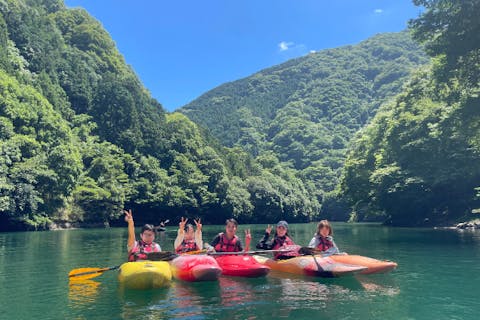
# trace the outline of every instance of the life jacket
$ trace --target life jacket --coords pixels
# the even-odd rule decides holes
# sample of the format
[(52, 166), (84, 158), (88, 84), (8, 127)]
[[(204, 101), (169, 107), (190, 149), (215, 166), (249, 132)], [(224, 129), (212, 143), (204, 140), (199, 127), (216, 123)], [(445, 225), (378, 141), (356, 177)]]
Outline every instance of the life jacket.
[(235, 235), (232, 239), (228, 240), (224, 234), (225, 233), (220, 233), (219, 235), (220, 237), (219, 242), (215, 245), (214, 249), (218, 252), (236, 252), (237, 247), (237, 243), (238, 237)]
[(327, 237), (317, 236), (318, 242), (319, 242), (315, 249), (317, 249), (321, 251), (326, 251), (330, 248), (334, 246), (332, 241), (331, 241), (329, 237)]
[(176, 253), (182, 253), (199, 250), (199, 249), (194, 239), (189, 240), (185, 240), (185, 238), (180, 245), (176, 248)]
[(296, 247), (293, 249), (297, 249), (298, 250), (294, 250), (286, 252), (278, 252), (274, 253), (274, 259), (278, 259), (284, 257), (292, 257), (299, 256), (298, 249), (296, 246), (293, 240), (287, 236), (283, 237), (275, 237), (274, 241), (274, 245), (271, 250), (278, 250), (283, 248), (286, 249), (290, 249), (287, 247)]
[(128, 261), (147, 260), (148, 258), (147, 254), (153, 252), (160, 252), (158, 244), (157, 245), (154, 241), (150, 244), (146, 244), (143, 240), (139, 240), (135, 246), (133, 248), (129, 254)]

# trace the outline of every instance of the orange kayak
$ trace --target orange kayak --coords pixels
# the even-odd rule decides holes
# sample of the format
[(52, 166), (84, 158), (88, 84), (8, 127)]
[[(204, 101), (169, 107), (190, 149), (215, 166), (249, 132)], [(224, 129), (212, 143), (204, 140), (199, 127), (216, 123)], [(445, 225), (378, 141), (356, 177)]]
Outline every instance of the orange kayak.
[(329, 257), (323, 257), (319, 255), (316, 256), (300, 256), (285, 260), (274, 260), (269, 258), (258, 256), (254, 256), (258, 261), (274, 270), (282, 272), (297, 274), (318, 277), (326, 277), (328, 278), (346, 276), (368, 269), (366, 267), (357, 265), (336, 262)]
[(384, 273), (391, 271), (397, 267), (397, 263), (391, 261), (381, 260), (376, 259), (358, 255), (350, 255), (332, 255), (328, 257), (334, 261), (340, 263), (351, 264), (365, 267), (367, 268), (359, 273), (363, 274)]

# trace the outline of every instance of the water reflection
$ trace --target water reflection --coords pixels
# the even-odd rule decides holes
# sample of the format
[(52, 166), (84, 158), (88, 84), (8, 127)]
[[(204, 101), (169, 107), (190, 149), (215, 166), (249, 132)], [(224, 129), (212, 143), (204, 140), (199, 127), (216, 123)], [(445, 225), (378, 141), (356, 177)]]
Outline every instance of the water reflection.
[(90, 280), (73, 280), (69, 282), (69, 293), (68, 295), (71, 307), (77, 307), (94, 302), (98, 295), (98, 290), (101, 283), (96, 281)]
[(208, 312), (209, 305), (218, 305), (218, 300), (220, 299), (211, 298), (210, 293), (212, 291), (214, 292), (219, 290), (219, 286), (217, 282), (213, 282), (199, 283), (178, 281), (173, 283), (170, 293), (171, 298), (175, 305), (175, 307), (172, 311), (176, 318), (193, 319), (207, 312)]
[(359, 282), (365, 291), (374, 294), (378, 295), (393, 296), (400, 294), (400, 288), (393, 283), (394, 278), (388, 275), (357, 275), (356, 277)]
[(144, 318), (161, 319), (165, 317), (165, 315), (170, 313), (170, 310), (174, 309), (175, 307), (171, 299), (168, 299), (168, 295), (170, 288), (163, 288), (147, 290), (132, 290), (119, 285), (118, 288), (118, 294), (121, 307), (121, 319), (133, 319)]

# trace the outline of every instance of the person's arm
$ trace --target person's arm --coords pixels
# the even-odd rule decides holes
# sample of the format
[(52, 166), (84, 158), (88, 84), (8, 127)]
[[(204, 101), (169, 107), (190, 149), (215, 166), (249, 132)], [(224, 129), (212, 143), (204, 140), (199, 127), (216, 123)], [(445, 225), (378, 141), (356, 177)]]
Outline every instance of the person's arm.
[(251, 240), (251, 236), (250, 229), (246, 229), (245, 232), (245, 251), (249, 251), (250, 247)]
[(181, 221), (179, 223), (179, 228), (177, 234), (177, 236), (174, 242), (174, 250), (175, 250), (180, 246), (184, 239), (185, 231), (185, 225), (187, 221), (187, 219), (183, 217), (181, 217)]
[(201, 219), (199, 219), (197, 220), (199, 221), (195, 220), (194, 221), (196, 225), (195, 236), (195, 242), (200, 250), (203, 248), (202, 229)]
[(184, 229), (180, 228), (179, 227), (177, 234), (177, 236), (174, 242), (174, 250), (176, 250), (181, 244), (184, 239), (184, 233), (185, 235)]
[(269, 239), (270, 234), (267, 232), (266, 231), (262, 239), (257, 243), (256, 248), (259, 249), (270, 250), (272, 249), (274, 245), (274, 241), (268, 241)]
[(265, 231), (265, 233), (262, 239), (257, 243), (256, 248), (258, 249), (271, 250), (273, 247), (273, 241), (268, 242), (269, 237), (271, 232), (272, 227), (269, 225), (268, 225)]
[(314, 236), (311, 240), (308, 246), (310, 248), (316, 248), (317, 244), (318, 246), (318, 241), (316, 236)]
[(135, 237), (134, 222), (133, 218), (132, 211), (130, 208), (127, 212), (127, 210), (124, 210), (125, 216), (125, 220), (128, 224), (128, 234), (127, 247), (129, 252), (133, 249), (135, 242)]

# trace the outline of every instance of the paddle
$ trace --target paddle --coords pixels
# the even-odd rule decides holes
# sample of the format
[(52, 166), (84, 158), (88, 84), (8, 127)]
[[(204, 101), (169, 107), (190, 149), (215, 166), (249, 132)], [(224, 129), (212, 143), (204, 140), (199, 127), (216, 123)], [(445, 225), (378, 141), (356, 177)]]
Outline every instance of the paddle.
[(322, 257), (327, 257), (333, 255), (344, 255), (347, 253), (341, 252), (334, 252), (322, 251), (318, 249), (307, 247), (302, 247), (297, 251), (302, 255), (322, 255)]
[(73, 269), (73, 270), (69, 272), (68, 276), (70, 280), (85, 280), (93, 278), (102, 275), (104, 272), (117, 269), (121, 266), (113, 266), (115, 267), (94, 268), (83, 268)]
[(230, 252), (207, 252), (208, 255), (236, 255), (255, 254), (263, 254), (272, 253), (285, 252), (289, 252), (292, 250), (286, 249), (280, 249), (276, 250), (264, 250), (250, 251)]

